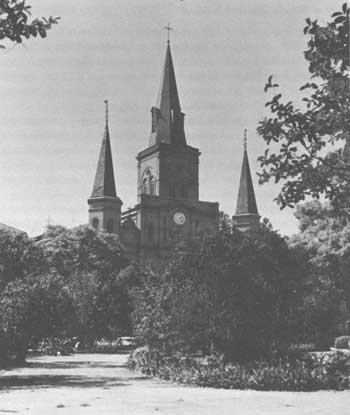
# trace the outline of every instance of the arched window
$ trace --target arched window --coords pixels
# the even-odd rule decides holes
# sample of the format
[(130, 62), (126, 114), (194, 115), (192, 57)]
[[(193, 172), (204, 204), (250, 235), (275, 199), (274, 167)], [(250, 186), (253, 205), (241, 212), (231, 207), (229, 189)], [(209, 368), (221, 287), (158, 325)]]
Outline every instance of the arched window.
[(149, 193), (148, 182), (148, 181), (147, 177), (145, 177), (142, 182), (142, 192), (143, 194), (147, 194)]
[(151, 174), (149, 177), (149, 183), (150, 195), (155, 195), (156, 191), (155, 187), (156, 185), (156, 183), (154, 178)]
[(98, 229), (99, 225), (99, 219), (96, 217), (95, 216), (92, 220), (92, 224), (93, 228)]
[(151, 174), (150, 170), (147, 170), (144, 175), (144, 177), (142, 181), (142, 193), (145, 194), (156, 195), (156, 178)]
[(110, 218), (107, 222), (107, 229), (106, 229), (108, 233), (113, 233), (114, 231), (114, 223), (113, 219)]

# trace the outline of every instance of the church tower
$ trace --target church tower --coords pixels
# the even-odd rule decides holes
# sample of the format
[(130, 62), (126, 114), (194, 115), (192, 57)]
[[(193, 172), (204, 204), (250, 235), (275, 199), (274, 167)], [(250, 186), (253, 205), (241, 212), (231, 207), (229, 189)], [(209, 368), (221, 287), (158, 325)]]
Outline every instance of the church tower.
[(169, 255), (177, 241), (184, 237), (210, 233), (218, 227), (218, 203), (199, 201), (199, 150), (187, 144), (184, 127), (184, 114), (181, 109), (169, 39), (166, 48), (164, 65), (162, 70), (160, 88), (156, 103), (151, 109), (151, 130), (149, 138), (148, 147), (137, 154), (138, 167), (137, 204), (133, 209), (123, 212), (122, 225), (122, 238), (132, 226), (131, 219), (139, 231), (139, 243), (138, 248), (141, 260), (156, 256), (165, 258)]
[(148, 148), (138, 154), (138, 201), (143, 193), (166, 198), (191, 200), (198, 201), (199, 197), (198, 167), (200, 151), (187, 145), (184, 128), (184, 114), (181, 110), (169, 40), (167, 46), (159, 93), (155, 105), (151, 110), (151, 131)]
[(89, 210), (89, 225), (96, 229), (105, 231), (110, 233), (119, 234), (122, 201), (117, 197), (114, 176), (111, 148), (108, 121), (108, 102), (105, 100), (106, 108), (106, 114), (105, 129), (100, 152), (93, 188), (91, 196), (88, 200)]
[(257, 229), (259, 225), (260, 216), (258, 212), (255, 195), (248, 158), (247, 149), (246, 129), (244, 135), (244, 149), (242, 166), (236, 212), (232, 219), (233, 221), (234, 227), (241, 231), (247, 231)]

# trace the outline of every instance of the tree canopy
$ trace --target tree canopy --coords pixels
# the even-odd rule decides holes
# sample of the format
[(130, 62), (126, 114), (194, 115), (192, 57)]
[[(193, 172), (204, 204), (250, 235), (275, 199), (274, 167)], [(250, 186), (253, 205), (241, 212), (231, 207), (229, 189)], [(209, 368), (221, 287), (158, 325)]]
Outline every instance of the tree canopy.
[(290, 317), (298, 299), (298, 291), (299, 267), (284, 240), (274, 232), (264, 227), (257, 232), (250, 235), (229, 229), (226, 222), (219, 233), (201, 240), (192, 240), (180, 245), (165, 270), (151, 269), (143, 270), (140, 285), (133, 290), (134, 306), (133, 318), (135, 333), (142, 341), (151, 346), (160, 348), (168, 353), (201, 351), (205, 353), (212, 351), (225, 354), (227, 358), (244, 359), (270, 354), (271, 350), (289, 342), (293, 334), (293, 321)]
[[(261, 167), (260, 184), (272, 180), (282, 185), (277, 201), (281, 207), (292, 206), (308, 197), (318, 198), (323, 195), (330, 200), (339, 213), (350, 214), (350, 78), (349, 55), (349, 8), (345, 2), (341, 10), (333, 13), (331, 21), (324, 25), (307, 17), (304, 32), (309, 38), (304, 56), (309, 65), (310, 81), (299, 88), (304, 95), (302, 99), (305, 105), (299, 108), (294, 102), (284, 102), (281, 93), (276, 93), (266, 105), (270, 112), (270, 116), (261, 121), (257, 129), (258, 133), (265, 141), (267, 146), (264, 154), (259, 159)], [(264, 91), (278, 88), (270, 76)]]
[[(47, 32), (53, 25), (57, 23), (59, 19), (58, 17), (36, 18), (30, 21), (31, 13), (31, 5), (26, 4), (25, 0), (0, 0), (0, 41), (7, 40), (14, 42), (22, 43), (23, 39), (28, 39), (31, 37), (35, 37), (39, 35), (42, 39), (47, 36)], [(5, 48), (4, 44), (0, 44), (0, 48)]]
[(33, 241), (24, 234), (16, 234), (0, 230), (0, 364), (10, 358), (23, 359), (30, 344), (35, 346), (39, 340), (48, 337), (78, 337), (82, 340), (88, 342), (100, 337), (109, 337), (113, 338), (130, 333), (130, 300), (128, 294), (128, 280), (121, 274), (121, 270), (127, 266), (129, 262), (125, 257), (117, 236), (105, 233), (98, 233), (86, 226), (82, 226), (71, 230), (58, 226), (50, 226), (45, 233)]
[[(335, 331), (336, 323), (340, 323), (350, 318), (350, 276), (349, 272), (350, 262), (350, 224), (346, 218), (339, 217), (333, 207), (328, 204), (322, 204), (318, 201), (312, 201), (298, 207), (296, 214), (300, 224), (301, 232), (293, 237), (290, 241), (290, 246), (301, 253), (309, 264), (308, 279), (305, 288), (305, 315), (311, 320), (324, 321), (323, 331), (325, 336), (327, 332)], [(329, 309), (337, 309), (338, 320), (335, 316)], [(309, 330), (318, 326), (310, 323)]]

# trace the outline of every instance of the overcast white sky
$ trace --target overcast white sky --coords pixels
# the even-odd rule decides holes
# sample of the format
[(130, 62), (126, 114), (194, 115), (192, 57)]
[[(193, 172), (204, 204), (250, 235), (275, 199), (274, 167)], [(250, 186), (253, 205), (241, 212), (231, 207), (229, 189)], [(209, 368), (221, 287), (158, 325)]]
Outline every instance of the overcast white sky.
[[(110, 101), (110, 127), (117, 191), (126, 208), (136, 203), (136, 153), (147, 146), (150, 129), (150, 108), (155, 103), (166, 46), (166, 33), (163, 28), (169, 21), (174, 28), (171, 44), (181, 104), (186, 115), (185, 126), (188, 144), (201, 149), (200, 172), (200, 200), (218, 201), (222, 210), (231, 215), (235, 209), (242, 155), (242, 139), (244, 127), (248, 129), (248, 149), (253, 175), (258, 169), (256, 158), (263, 152), (264, 144), (256, 133), (256, 128), (264, 113), (264, 104), (268, 97), (263, 92), (266, 78), (273, 73), (287, 99), (298, 99), (298, 87), (308, 78), (307, 65), (303, 55), (307, 39), (302, 32), (306, 17), (327, 21), (343, 2), (334, 0), (126, 0), (28, 0), (35, 16), (61, 16), (61, 21), (49, 34), (46, 40), (27, 40), (25, 47), (17, 46), (4, 52), (0, 48), (0, 190), (1, 194), (0, 221), (24, 230), (33, 235), (40, 233), (48, 221), (70, 227), (87, 222), (87, 200), (91, 192), (104, 126), (104, 98)], [(256, 175), (254, 179), (258, 206), (261, 216), (268, 217), (281, 234), (292, 234), (297, 228), (292, 209), (281, 212), (273, 200), (280, 189), (275, 185), (258, 186)]]

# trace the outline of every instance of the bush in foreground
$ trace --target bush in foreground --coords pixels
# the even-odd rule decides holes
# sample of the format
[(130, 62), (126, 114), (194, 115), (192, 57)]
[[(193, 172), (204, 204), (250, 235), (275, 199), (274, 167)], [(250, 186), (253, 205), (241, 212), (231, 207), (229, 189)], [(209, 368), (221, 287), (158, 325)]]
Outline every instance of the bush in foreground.
[(210, 356), (205, 359), (199, 359), (178, 355), (167, 357), (158, 351), (143, 347), (135, 350), (130, 357), (128, 363), (129, 368), (140, 371), (144, 374), (159, 377), (163, 379), (184, 384), (208, 387), (231, 389), (245, 389), (291, 391), (311, 391), (325, 389), (343, 390), (350, 388), (350, 357), (342, 354), (338, 354), (331, 356), (327, 355), (320, 358), (310, 356), (303, 360), (284, 361), (280, 360), (276, 362), (256, 361), (245, 364), (236, 363), (224, 364), (222, 360), (216, 356)]
[(285, 350), (291, 340), (297, 340), (299, 323), (298, 319), (302, 286), (301, 282), (303, 275), (298, 262), (284, 239), (264, 225), (254, 233), (244, 234), (233, 229), (223, 223), (219, 232), (202, 238), (187, 240), (179, 244), (171, 257), (163, 268), (135, 269), (134, 273), (141, 284), (132, 290), (132, 295), (134, 308), (132, 314), (134, 333), (141, 344), (146, 344), (155, 349), (159, 349), (169, 355), (179, 352), (183, 354), (191, 354), (200, 351), (206, 354), (215, 353), (224, 354), (226, 360), (238, 359), (242, 361), (269, 357), (274, 350)]

